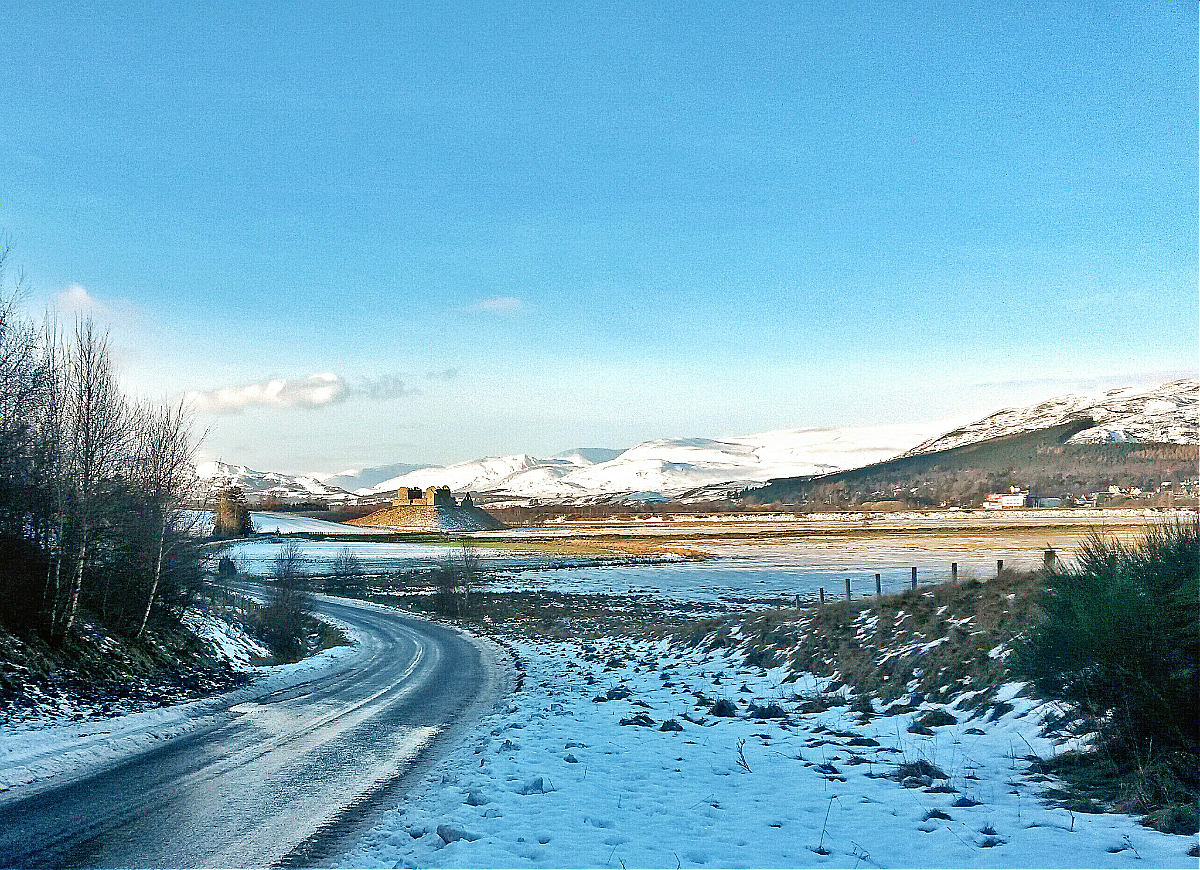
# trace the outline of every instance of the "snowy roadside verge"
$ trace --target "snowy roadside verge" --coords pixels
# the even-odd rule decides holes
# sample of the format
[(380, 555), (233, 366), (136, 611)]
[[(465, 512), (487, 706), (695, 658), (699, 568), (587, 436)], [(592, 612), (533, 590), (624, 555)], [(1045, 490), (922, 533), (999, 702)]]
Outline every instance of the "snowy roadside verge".
[(33, 722), (0, 726), (0, 801), (21, 797), (52, 779), (57, 782), (113, 765), (142, 751), (213, 722), (230, 707), (268, 693), (296, 686), (357, 654), (363, 636), (351, 625), (323, 614), (320, 618), (337, 626), (351, 640), (351, 645), (334, 647), (294, 663), (265, 667), (253, 667), (248, 664), (257, 644), (227, 623), (207, 617), (193, 620), (197, 632), (211, 642), (218, 653), (226, 656), (234, 667), (249, 673), (252, 678), (245, 686), (208, 698), (141, 711), (106, 719), (94, 719), (68, 724)]
[[(828, 681), (809, 677), (785, 684), (785, 670), (747, 667), (735, 655), (615, 638), (589, 642), (513, 641), (527, 671), (524, 687), (504, 710), (484, 717), (479, 730), (436, 764), (402, 807), (389, 811), (343, 859), (344, 866), (660, 866), (991, 866), (1118, 867), (1136, 865), (1195, 867), (1188, 853), (1197, 838), (1156, 833), (1126, 815), (1070, 813), (1041, 799), (1047, 779), (1029, 759), (1053, 755), (1065, 748), (1041, 734), (1048, 706), (1017, 695), (1017, 686), (1002, 687), (996, 698), (1010, 708), (995, 715), (958, 704), (922, 705), (902, 714), (863, 716), (845, 704), (819, 710), (805, 702), (818, 696), (828, 702)], [(916, 719), (941, 711), (927, 721), (926, 734), (909, 732)]]

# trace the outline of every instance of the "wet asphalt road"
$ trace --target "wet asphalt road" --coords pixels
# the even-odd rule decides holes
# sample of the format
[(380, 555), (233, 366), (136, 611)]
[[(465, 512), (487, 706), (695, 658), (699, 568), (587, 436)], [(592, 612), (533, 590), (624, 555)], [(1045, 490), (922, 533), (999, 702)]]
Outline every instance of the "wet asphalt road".
[(450, 726), (470, 718), (497, 694), (499, 677), (483, 652), (462, 634), (436, 624), (344, 600), (318, 598), (317, 611), (353, 625), (366, 637), (360, 647), (301, 685), (242, 701), (205, 718), (196, 730), (92, 775), (0, 802), (0, 866), (7, 867), (249, 867), (314, 864), (334, 858), (347, 837), (364, 826), (385, 801), (402, 793), (413, 765), (426, 758)]

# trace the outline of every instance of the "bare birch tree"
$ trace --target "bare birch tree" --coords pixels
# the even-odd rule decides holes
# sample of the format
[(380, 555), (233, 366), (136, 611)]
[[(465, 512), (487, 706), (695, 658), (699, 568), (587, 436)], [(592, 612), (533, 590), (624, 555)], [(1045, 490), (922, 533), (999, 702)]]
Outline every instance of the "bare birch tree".
[(118, 386), (106, 336), (89, 321), (82, 321), (65, 337), (48, 314), (40, 328), (21, 312), (22, 281), (6, 273), (8, 248), (0, 238), (0, 625), (19, 633), (36, 632), (59, 643), (75, 628), (83, 611), (106, 627), (140, 638), (146, 633), (155, 613), (177, 621), (194, 598), (202, 578), (203, 555), (198, 537), (186, 533), (183, 505), (194, 470), (190, 422), (184, 406), (131, 408)]
[(68, 466), (78, 512), (77, 542), (73, 576), (64, 608), (56, 620), (55, 633), (62, 638), (72, 629), (78, 610), (79, 598), (88, 564), (93, 530), (99, 513), (103, 507), (101, 493), (105, 481), (118, 475), (127, 459), (126, 450), (129, 444), (130, 414), (118, 387), (112, 365), (107, 336), (99, 332), (89, 319), (77, 324), (73, 342), (67, 354), (66, 427), (68, 438)]
[(176, 406), (139, 408), (136, 417), (136, 481), (144, 497), (148, 499), (155, 517), (155, 546), (151, 555), (152, 561), (149, 588), (135, 639), (140, 639), (145, 630), (163, 574), (164, 560), (169, 554), (171, 532), (185, 531), (184, 499), (195, 483), (194, 457), (195, 453), (187, 410), (182, 402)]

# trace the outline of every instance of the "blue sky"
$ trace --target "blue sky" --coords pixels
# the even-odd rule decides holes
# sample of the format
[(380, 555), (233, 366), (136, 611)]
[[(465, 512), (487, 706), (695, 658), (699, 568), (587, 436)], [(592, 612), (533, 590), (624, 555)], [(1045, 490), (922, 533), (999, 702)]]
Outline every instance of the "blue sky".
[(292, 472), (392, 462), (442, 462), (519, 451), (543, 455), (582, 445), (626, 446), (647, 438), (957, 417), (1073, 389), (1159, 380), (1197, 371), (1197, 3), (1167, 0), (1124, 4), (452, 4), (7, 4), (0, 36), (0, 222), (31, 282), (31, 307), (91, 313), (110, 325), (129, 389), (154, 398), (194, 393), (209, 455)]

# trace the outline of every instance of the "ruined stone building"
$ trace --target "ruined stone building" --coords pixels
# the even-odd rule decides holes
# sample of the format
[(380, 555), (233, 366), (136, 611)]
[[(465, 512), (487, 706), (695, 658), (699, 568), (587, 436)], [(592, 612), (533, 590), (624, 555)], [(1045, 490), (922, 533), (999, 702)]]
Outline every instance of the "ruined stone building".
[(393, 502), (393, 506), (397, 507), (410, 506), (442, 506), (451, 507), (458, 506), (448, 486), (438, 487), (430, 486), (423, 490), (416, 488), (401, 487), (398, 491), (397, 495)]
[(457, 502), (448, 486), (431, 486), (424, 489), (400, 487), (390, 507), (380, 509), (367, 516), (349, 521), (351, 525), (378, 528), (404, 533), (445, 533), (503, 529), (504, 524), (474, 504), (470, 492)]

